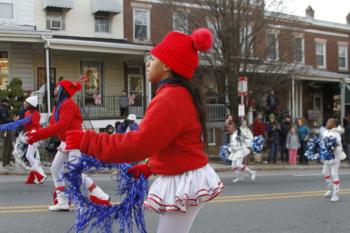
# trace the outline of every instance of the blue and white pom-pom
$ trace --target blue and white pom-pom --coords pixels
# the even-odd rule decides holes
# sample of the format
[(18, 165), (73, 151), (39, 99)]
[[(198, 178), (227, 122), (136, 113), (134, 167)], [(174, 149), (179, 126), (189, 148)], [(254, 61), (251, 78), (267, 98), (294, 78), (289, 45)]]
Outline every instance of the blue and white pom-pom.
[(259, 136), (255, 136), (252, 141), (252, 146), (253, 152), (257, 154), (262, 153), (264, 142), (265, 140), (263, 136), (261, 135)]
[(228, 158), (230, 154), (229, 147), (229, 145), (223, 145), (220, 149), (219, 155), (221, 159), (226, 163), (224, 164), (231, 164), (231, 162)]
[(28, 117), (12, 122), (0, 125), (0, 131), (16, 130), (18, 127), (26, 124), (30, 122), (31, 120), (31, 116), (28, 116)]
[(308, 158), (308, 160), (318, 160), (320, 157), (320, 144), (321, 142), (320, 137), (316, 136), (314, 136), (308, 140), (306, 150), (304, 156)]
[[(70, 230), (78, 233), (85, 232), (95, 232), (110, 233), (114, 232), (125, 233), (132, 233), (135, 224), (138, 233), (147, 233), (145, 223), (142, 205), (147, 193), (147, 181), (143, 176), (139, 179), (135, 179), (126, 172), (132, 166), (128, 164), (110, 164), (104, 163), (90, 156), (82, 155), (79, 162), (67, 163), (68, 170), (63, 177), (67, 184), (66, 191), (69, 198), (74, 204), (76, 208), (76, 219), (75, 226)], [(107, 169), (117, 169), (116, 182), (116, 194), (120, 199), (120, 203), (110, 206), (97, 205), (91, 202), (81, 190), (82, 183), (81, 174), (86, 173), (100, 171)], [(119, 232), (114, 229), (119, 227)]]
[(338, 144), (336, 138), (331, 136), (330, 136), (323, 138), (323, 143), (321, 143), (320, 150), (320, 159), (323, 160), (331, 160), (335, 158), (334, 151), (336, 147)]

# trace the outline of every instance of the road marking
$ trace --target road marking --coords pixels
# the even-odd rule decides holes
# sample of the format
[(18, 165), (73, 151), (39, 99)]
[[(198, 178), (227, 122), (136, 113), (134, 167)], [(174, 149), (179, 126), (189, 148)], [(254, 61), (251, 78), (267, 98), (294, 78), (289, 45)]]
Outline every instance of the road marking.
[[(310, 173), (308, 174), (294, 174), (292, 175), (296, 177), (300, 177), (315, 176), (322, 176), (322, 174), (320, 173)], [(338, 174), (341, 176), (344, 175), (350, 175), (350, 173), (345, 172), (343, 173)]]
[[(220, 196), (209, 202), (214, 204), (223, 203), (237, 202), (254, 201), (268, 200), (285, 199), (301, 198), (316, 197), (323, 197), (324, 190), (318, 190), (314, 191), (294, 192), (276, 193), (254, 194), (240, 195), (224, 196)], [(20, 213), (29, 213), (44, 212), (48, 212), (48, 205), (19, 205), (17, 206), (0, 206), (0, 214), (7, 214), (11, 213), (15, 214)], [(343, 189), (340, 193), (340, 195), (350, 195), (350, 189)], [(113, 202), (112, 204), (117, 204), (117, 202)], [(69, 209), (74, 211), (74, 208)]]

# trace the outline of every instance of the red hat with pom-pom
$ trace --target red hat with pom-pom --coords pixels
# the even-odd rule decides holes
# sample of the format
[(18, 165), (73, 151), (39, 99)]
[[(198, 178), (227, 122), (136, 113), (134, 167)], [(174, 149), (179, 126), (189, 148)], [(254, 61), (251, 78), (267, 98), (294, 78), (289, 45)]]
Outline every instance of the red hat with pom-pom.
[(81, 84), (78, 82), (72, 82), (68, 80), (63, 80), (59, 82), (59, 85), (62, 86), (69, 95), (71, 98), (76, 92), (81, 90)]
[(190, 35), (178, 32), (172, 32), (168, 33), (164, 39), (156, 46), (151, 50), (151, 54), (159, 59), (169, 67), (176, 73), (184, 77), (184, 78), (191, 79), (198, 65), (198, 51), (204, 52), (208, 51), (211, 47), (213, 42), (213, 38), (212, 34), (209, 30), (204, 28), (201, 28), (196, 30)]

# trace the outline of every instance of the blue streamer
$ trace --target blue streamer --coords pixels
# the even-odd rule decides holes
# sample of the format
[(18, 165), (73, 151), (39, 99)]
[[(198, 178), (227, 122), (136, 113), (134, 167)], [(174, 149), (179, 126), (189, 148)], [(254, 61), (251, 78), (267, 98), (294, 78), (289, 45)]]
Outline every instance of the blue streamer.
[(263, 136), (261, 135), (259, 136), (255, 136), (252, 141), (252, 148), (254, 153), (262, 153), (263, 148), (265, 140)]
[(26, 124), (30, 122), (31, 120), (31, 116), (28, 116), (28, 117), (12, 122), (0, 125), (0, 131), (4, 131), (13, 130), (17, 129), (18, 127)]
[(220, 149), (219, 155), (221, 159), (226, 163), (224, 164), (231, 164), (231, 160), (228, 159), (229, 155), (230, 155), (229, 146), (230, 145), (223, 145)]
[(332, 136), (330, 136), (324, 138), (323, 143), (321, 143), (320, 150), (320, 159), (323, 160), (330, 160), (335, 159), (334, 151), (336, 147), (338, 144), (336, 138)]
[(304, 156), (308, 158), (310, 160), (316, 160), (320, 159), (320, 148), (321, 140), (319, 136), (314, 136), (308, 140), (307, 145)]
[[(143, 176), (139, 179), (135, 179), (126, 172), (132, 166), (128, 164), (110, 164), (102, 162), (90, 156), (82, 155), (78, 163), (67, 163), (68, 171), (62, 176), (67, 182), (66, 192), (71, 201), (76, 205), (76, 221), (70, 232), (74, 230), (78, 233), (86, 231), (89, 232), (95, 232), (112, 233), (115, 227), (119, 225), (119, 233), (133, 233), (133, 226), (134, 222), (139, 233), (147, 233), (142, 205), (147, 193), (147, 180)], [(105, 169), (117, 169), (118, 173), (116, 179), (116, 193), (120, 198), (121, 202), (118, 204), (110, 206), (103, 206), (92, 203), (81, 191), (82, 182), (81, 177), (81, 173), (97, 172)]]

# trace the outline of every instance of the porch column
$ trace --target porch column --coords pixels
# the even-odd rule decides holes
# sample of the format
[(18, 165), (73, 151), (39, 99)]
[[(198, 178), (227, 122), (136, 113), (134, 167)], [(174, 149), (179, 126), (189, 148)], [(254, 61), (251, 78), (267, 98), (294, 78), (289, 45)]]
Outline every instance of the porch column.
[(145, 69), (146, 87), (146, 106), (149, 106), (147, 105), (151, 102), (152, 96), (152, 86), (151, 82), (147, 81), (148, 74), (147, 67), (147, 63), (150, 59), (150, 54), (146, 54), (144, 57)]
[(291, 92), (292, 104), (291, 103), (292, 107), (291, 105), (292, 111), (292, 118), (293, 120), (296, 119), (296, 99), (295, 97), (296, 93), (295, 86), (295, 77), (293, 73), (292, 76), (292, 81), (291, 90), (292, 88)]
[(340, 122), (342, 123), (345, 116), (345, 90), (346, 86), (344, 81), (341, 81), (340, 84), (340, 97), (341, 113), (341, 117)]
[(48, 115), (50, 115), (51, 111), (51, 103), (50, 99), (51, 95), (50, 90), (50, 63), (49, 59), (50, 53), (48, 43), (45, 47), (45, 53), (46, 65), (45, 66), (46, 70), (46, 76), (47, 94), (47, 99)]

